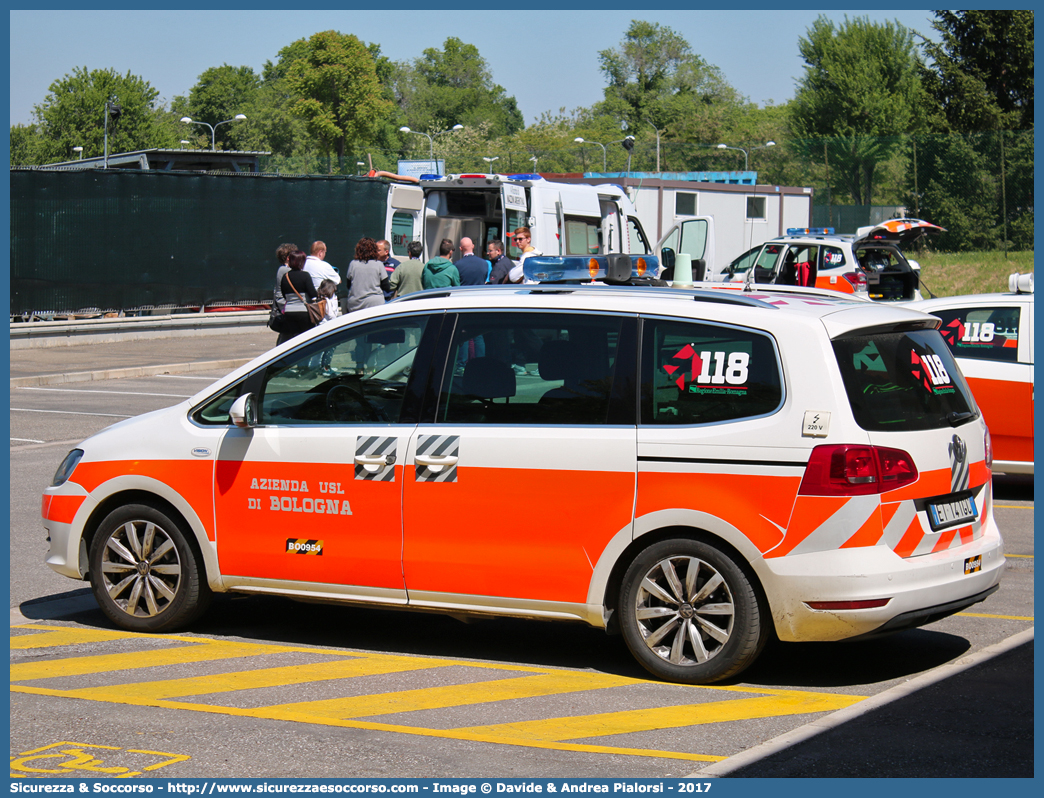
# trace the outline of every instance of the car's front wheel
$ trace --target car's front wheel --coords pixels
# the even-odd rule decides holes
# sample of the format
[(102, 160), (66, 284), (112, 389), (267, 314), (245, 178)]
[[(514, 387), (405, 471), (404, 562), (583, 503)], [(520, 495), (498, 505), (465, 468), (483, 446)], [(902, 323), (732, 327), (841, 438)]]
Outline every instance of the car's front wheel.
[(638, 661), (655, 676), (670, 681), (694, 684), (712, 683), (734, 676), (750, 665), (760, 652), (767, 638), (757, 595), (750, 580), (730, 556), (712, 545), (689, 539), (672, 539), (659, 542), (640, 552), (628, 569), (622, 583), (619, 606), (621, 630), (627, 646)]
[(92, 589), (101, 608), (112, 621), (124, 629), (142, 632), (166, 631), (185, 625), (200, 615), (209, 604), (211, 593), (205, 579), (199, 558), (180, 525), (159, 509), (147, 504), (132, 504), (113, 510), (101, 523), (92, 541), (89, 560)]

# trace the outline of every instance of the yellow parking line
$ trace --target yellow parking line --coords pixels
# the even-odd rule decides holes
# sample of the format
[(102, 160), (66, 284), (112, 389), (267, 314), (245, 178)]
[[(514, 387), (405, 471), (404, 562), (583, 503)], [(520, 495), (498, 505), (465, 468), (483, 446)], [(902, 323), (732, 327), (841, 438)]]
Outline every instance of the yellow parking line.
[(116, 695), (143, 699), (162, 699), (295, 685), (300, 684), (445, 667), (451, 663), (414, 658), (377, 656), (341, 659), (334, 661), (233, 672), (204, 676), (78, 689), (66, 691), (69, 696), (94, 700), (112, 700)]
[(67, 658), (37, 662), (13, 663), (10, 667), (11, 681), (21, 681), (90, 674), (247, 657), (261, 656), (281, 652), (279, 647), (254, 644), (245, 644), (210, 641), (204, 644), (104, 655)]
[(1015, 554), (1005, 553), (1004, 557), (1025, 558), (1032, 558), (1035, 556), (1031, 554)]
[[(20, 650), (82, 644), (136, 638), (140, 639), (141, 635), (129, 632), (120, 632), (70, 627), (61, 627), (41, 633), (34, 634), (14, 635), (10, 636), (10, 648)], [(18, 628), (32, 628), (30, 627), (14, 627)]]
[(287, 720), (306, 720), (315, 717), (346, 719), (489, 703), (517, 699), (609, 688), (640, 683), (632, 678), (564, 671), (507, 679), (352, 697), (268, 706), (265, 710)]
[(845, 708), (864, 699), (860, 696), (829, 694), (806, 693), (797, 695), (751, 698), (678, 706), (673, 706), (581, 716), (456, 729), (457, 733), (467, 733), (483, 736), (498, 736), (539, 741), (559, 741), (583, 738), (589, 738), (723, 722), (829, 711)]
[(955, 614), (959, 616), (971, 617), (988, 618), (1024, 621), (1034, 621), (1034, 616), (1016, 616), (976, 613), (960, 612)]
[(1025, 509), (1032, 510), (1034, 505), (1003, 505), (995, 504), (992, 506), (996, 509)]

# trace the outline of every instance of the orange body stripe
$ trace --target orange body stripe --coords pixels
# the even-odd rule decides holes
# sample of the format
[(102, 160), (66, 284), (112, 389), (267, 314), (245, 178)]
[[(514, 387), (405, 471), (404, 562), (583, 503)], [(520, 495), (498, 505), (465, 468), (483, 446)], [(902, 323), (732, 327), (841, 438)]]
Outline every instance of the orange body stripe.
[(957, 528), (951, 528), (951, 529), (943, 531), (932, 550), (934, 552), (944, 551), (950, 547), (957, 533)]
[(645, 471), (638, 474), (637, 518), (662, 509), (675, 508), (686, 508), (705, 511), (721, 518), (743, 532), (762, 553), (779, 544), (794, 506), (795, 497), (800, 484), (800, 477), (780, 477), (753, 475), (735, 475), (704, 473), (682, 473)]
[(897, 555), (904, 558), (910, 556), (924, 536), (924, 533), (919, 518), (915, 516), (908, 528), (894, 550)]
[(879, 542), (883, 534), (884, 528), (882, 521), (882, 513), (880, 511), (871, 513), (870, 517), (854, 535), (842, 544), (840, 548), (848, 548), (874, 546)]
[(630, 472), (459, 467), (457, 482), (416, 482), (413, 469), (406, 469), (403, 506), (404, 528), (409, 531), (403, 542), (403, 570), (407, 587), (412, 590), (585, 603), (593, 569), (611, 538), (620, 530), (629, 529), (634, 503), (634, 473)]
[(967, 377), (968, 382), (976, 401), (980, 408), (990, 432), (996, 460), (1033, 462), (1034, 456), (1034, 404), (1032, 383)]
[(830, 283), (830, 276), (817, 276), (815, 287), (819, 289), (833, 290), (838, 292), (851, 294), (855, 292), (855, 287), (840, 275), (836, 275), (838, 280), (834, 283)]
[(80, 485), (89, 492), (93, 492), (98, 486), (113, 478), (129, 475), (139, 475), (153, 478), (167, 485), (182, 497), (197, 513), (209, 539), (213, 540), (213, 463), (209, 460), (194, 459), (190, 460), (152, 460), (81, 462), (74, 471), (72, 481)]
[(44, 497), (42, 512), (42, 518), (60, 523), (71, 523), (76, 513), (86, 498), (85, 496), (73, 496), (56, 495)]
[(974, 539), (974, 530), (972, 526), (966, 526), (958, 528), (962, 545), (972, 542)]
[(785, 539), (765, 557), (778, 557), (786, 555), (824, 523), (847, 503), (849, 497), (826, 497), (798, 496), (795, 504), (793, 513), (787, 526)]

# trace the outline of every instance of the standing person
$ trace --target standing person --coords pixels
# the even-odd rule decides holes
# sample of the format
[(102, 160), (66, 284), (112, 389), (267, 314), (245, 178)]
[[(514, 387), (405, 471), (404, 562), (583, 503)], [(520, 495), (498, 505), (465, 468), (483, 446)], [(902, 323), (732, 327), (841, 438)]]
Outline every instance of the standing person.
[(459, 244), (462, 256), (455, 264), (460, 278), (460, 285), (486, 285), (490, 272), (490, 263), (474, 254), (474, 242), (468, 237), (462, 237)]
[(338, 286), (341, 282), (341, 275), (325, 260), (327, 253), (327, 247), (323, 241), (314, 241), (311, 247), (311, 253), (307, 258), (304, 270), (311, 275), (317, 292), (323, 280), (328, 279), (332, 281)]
[(515, 265), (505, 253), (505, 246), (503, 241), (497, 239), (489, 242), (487, 246), (487, 255), (492, 266), (488, 280), (489, 284), (500, 284), (510, 282), (509, 275), (511, 270)]
[(284, 328), (277, 341), (277, 346), (314, 327), (304, 302), (315, 302), (319, 298), (312, 278), (304, 269), (306, 254), (298, 249), (289, 255), (286, 271), (281, 274), (278, 286), (285, 300)]
[(424, 270), (424, 264), (420, 259), (423, 249), (421, 242), (414, 241), (407, 244), (407, 251), (408, 259), (396, 267), (389, 281), (394, 296), (402, 296), (424, 289), (422, 278)]
[(452, 261), (448, 257), (453, 251), (453, 242), (449, 239), (443, 239), (439, 248), (439, 256), (433, 258), (425, 264), (422, 280), (424, 288), (442, 288), (461, 285), (460, 276)]
[(523, 282), (524, 276), (523, 265), (525, 260), (531, 256), (544, 254), (532, 246), (530, 228), (526, 226), (520, 226), (513, 233), (516, 247), (523, 252), (512, 269), (509, 275), (509, 282), (515, 283), (519, 283)]
[(286, 301), (283, 295), (280, 284), (283, 275), (289, 270), (288, 261), (292, 253), (298, 250), (297, 244), (285, 243), (279, 246), (276, 252), (277, 260), (280, 265), (277, 269), (273, 294), (273, 302), (281, 312), (285, 312)]
[(372, 238), (364, 237), (355, 246), (355, 259), (349, 264), (346, 281), (348, 286), (347, 311), (351, 312), (364, 308), (378, 306), (385, 302), (384, 295), (390, 289), (388, 276), (383, 263), (378, 258), (378, 251), (376, 243)]
[[(391, 246), (389, 241), (383, 239), (376, 241), (378, 255), (377, 259), (384, 264), (389, 281), (397, 265), (400, 265), (400, 261), (390, 255)], [(395, 292), (389, 292), (385, 294), (385, 300), (387, 301), (393, 298)]]

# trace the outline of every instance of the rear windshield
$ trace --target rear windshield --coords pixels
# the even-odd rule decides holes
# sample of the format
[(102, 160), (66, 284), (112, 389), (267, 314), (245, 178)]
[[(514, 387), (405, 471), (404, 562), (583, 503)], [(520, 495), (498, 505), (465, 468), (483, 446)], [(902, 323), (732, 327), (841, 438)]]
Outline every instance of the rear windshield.
[(977, 416), (978, 412), (966, 383), (940, 334), (935, 329), (848, 337), (834, 341), (833, 345), (855, 420), (866, 431), (924, 430), (957, 425)]

